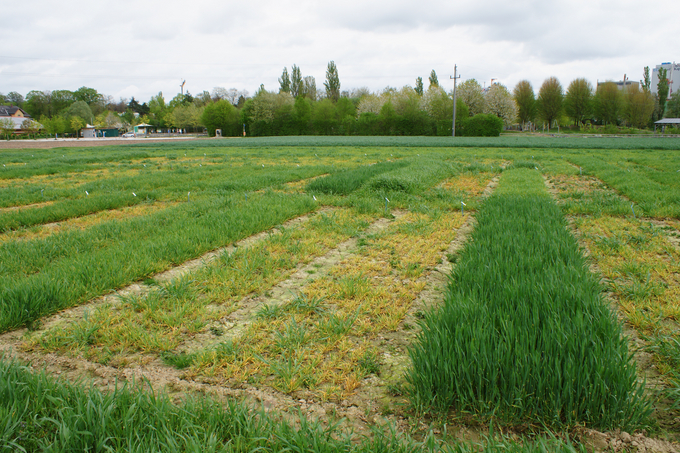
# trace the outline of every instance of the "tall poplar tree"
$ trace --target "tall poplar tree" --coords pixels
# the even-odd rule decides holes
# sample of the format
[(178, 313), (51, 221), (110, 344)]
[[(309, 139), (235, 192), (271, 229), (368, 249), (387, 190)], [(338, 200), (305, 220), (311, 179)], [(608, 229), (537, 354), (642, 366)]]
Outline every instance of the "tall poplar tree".
[(326, 80), (324, 83), (327, 98), (334, 102), (338, 101), (340, 94), (340, 83), (337, 69), (336, 65), (333, 60), (328, 63), (326, 74)]
[(299, 97), (297, 96), (303, 95), (304, 87), (304, 82), (301, 73), (300, 68), (294, 64), (291, 71), (291, 93), (294, 98)]
[(281, 78), (279, 78), (280, 88), (279, 92), (285, 92), (290, 93), (291, 89), (291, 82), (287, 69), (287, 67), (284, 67)]
[(423, 81), (422, 77), (418, 76), (416, 80), (415, 91), (419, 96), (422, 96), (424, 91), (423, 82)]
[(659, 70), (657, 89), (659, 108), (662, 118), (665, 110), (665, 105), (668, 97), (669, 91), (669, 83), (667, 77), (667, 70), (662, 67)]
[(435, 70), (433, 69), (429, 77), (429, 88), (438, 87), (439, 87), (439, 84), (437, 76)]

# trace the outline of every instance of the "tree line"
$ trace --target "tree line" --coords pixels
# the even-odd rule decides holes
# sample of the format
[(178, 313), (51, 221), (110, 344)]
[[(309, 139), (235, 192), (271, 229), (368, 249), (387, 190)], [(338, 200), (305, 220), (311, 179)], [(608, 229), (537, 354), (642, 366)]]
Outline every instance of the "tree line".
[[(138, 124), (145, 124), (162, 131), (181, 129), (191, 133), (206, 130), (213, 136), (219, 128), (223, 136), (255, 135), (452, 135), (453, 93), (440, 86), (436, 72), (431, 71), (427, 90), (421, 77), (417, 77), (413, 87), (390, 88), (375, 93), (363, 88), (342, 91), (337, 66), (332, 60), (327, 67), (323, 88), (319, 89), (313, 76), (304, 76), (297, 65), (283, 69), (277, 91), (269, 91), (262, 85), (252, 97), (247, 91), (217, 87), (195, 96), (190, 93), (178, 94), (167, 103), (162, 92), (141, 104), (136, 99), (116, 101), (86, 86), (77, 90), (31, 91), (24, 97), (14, 91), (0, 97), (0, 103), (19, 106), (39, 122), (47, 134), (77, 134), (86, 123), (101, 128), (130, 128)], [(497, 82), (484, 89), (475, 79), (466, 80), (457, 87), (456, 135), (498, 135), (503, 128), (518, 124), (522, 127), (605, 125), (645, 128), (663, 116), (680, 117), (680, 96), (676, 92), (667, 103), (668, 83), (665, 72), (661, 70), (656, 94), (651, 93), (648, 66), (641, 85), (633, 84), (620, 91), (615, 82), (606, 82), (595, 87), (585, 78), (573, 80), (565, 91), (556, 76), (546, 79), (536, 94), (529, 80), (522, 80), (511, 90)]]

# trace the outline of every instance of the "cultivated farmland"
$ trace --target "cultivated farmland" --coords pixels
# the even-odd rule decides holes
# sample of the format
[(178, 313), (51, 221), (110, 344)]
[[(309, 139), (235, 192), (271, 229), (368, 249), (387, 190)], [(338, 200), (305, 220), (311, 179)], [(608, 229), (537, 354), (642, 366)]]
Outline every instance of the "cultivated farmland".
[(678, 451), (680, 436), (680, 151), (679, 140), (548, 139), (506, 138), (452, 143), (439, 138), (312, 138), (217, 140), (112, 147), (0, 151), (0, 387), (0, 448), (23, 451), (63, 450), (198, 451), (503, 451)]

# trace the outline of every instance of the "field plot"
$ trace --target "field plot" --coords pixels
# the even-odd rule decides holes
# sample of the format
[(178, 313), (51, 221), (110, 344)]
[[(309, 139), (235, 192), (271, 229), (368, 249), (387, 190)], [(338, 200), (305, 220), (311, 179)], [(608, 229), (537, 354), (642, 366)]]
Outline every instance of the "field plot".
[[(515, 142), (491, 148), (443, 148), (434, 140), (392, 147), (393, 138), (357, 146), (303, 137), (282, 147), (265, 139), (250, 147), (234, 147), (235, 140), (73, 150), (12, 151), (0, 156), (8, 165), (0, 173), (0, 349), (6, 356), (0, 362), (0, 443), (18, 451), (54, 450), (229, 451), (585, 451), (598, 450), (676, 451), (680, 373), (677, 329), (680, 202), (672, 194), (679, 181), (666, 167), (680, 162), (672, 151), (658, 151), (665, 163), (642, 151), (519, 148)], [(639, 362), (641, 346), (657, 369), (658, 379), (643, 383), (649, 366)], [(610, 308), (611, 301), (637, 337), (631, 344)], [(60, 381), (23, 367), (15, 359), (63, 376)], [(566, 228), (565, 213), (588, 255), (587, 260)], [(611, 299), (604, 298), (599, 279), (603, 278)], [(542, 176), (548, 179), (555, 202), (547, 193)]]

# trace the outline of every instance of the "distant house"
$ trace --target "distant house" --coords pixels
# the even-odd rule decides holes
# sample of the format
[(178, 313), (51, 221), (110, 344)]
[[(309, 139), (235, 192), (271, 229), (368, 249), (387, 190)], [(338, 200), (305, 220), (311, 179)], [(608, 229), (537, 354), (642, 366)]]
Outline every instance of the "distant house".
[(32, 119), (24, 110), (18, 107), (12, 106), (0, 106), (0, 120), (8, 119), (14, 123), (14, 128), (16, 132), (22, 132), (26, 129), (24, 125), (24, 121), (31, 121)]

